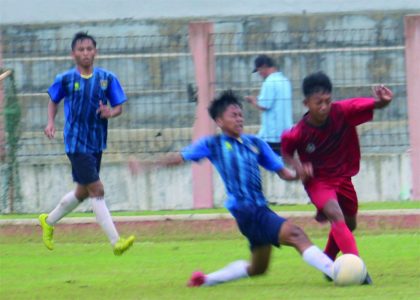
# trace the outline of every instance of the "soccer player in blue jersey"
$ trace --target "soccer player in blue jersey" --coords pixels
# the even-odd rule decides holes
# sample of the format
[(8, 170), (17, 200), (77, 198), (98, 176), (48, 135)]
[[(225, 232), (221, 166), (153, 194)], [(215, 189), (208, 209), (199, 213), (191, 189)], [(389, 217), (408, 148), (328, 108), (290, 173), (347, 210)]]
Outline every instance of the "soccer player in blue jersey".
[(41, 214), (38, 218), (43, 231), (43, 241), (48, 250), (53, 250), (54, 246), (53, 239), (54, 225), (61, 219), (76, 208), (84, 200), (90, 197), (93, 210), (97, 220), (113, 247), (114, 255), (120, 255), (133, 245), (134, 235), (127, 238), (121, 238), (116, 229), (104, 199), (104, 187), (99, 175), (102, 153), (106, 148), (108, 120), (119, 116), (122, 112), (122, 105), (127, 99), (125, 94), (116, 76), (107, 70), (93, 66), (95, 56), (97, 52), (95, 39), (86, 33), (80, 32), (75, 34), (71, 44), (72, 56), (75, 62), (75, 67), (57, 76), (55, 80), (48, 90), (50, 98), (48, 106), (48, 123), (44, 131), (45, 135), (51, 139), (55, 136), (55, 119), (59, 104), (64, 98), (64, 113), (65, 117), (64, 132), (65, 151), (71, 163), (73, 179), (76, 184), (76, 188), (63, 196), (58, 205), (48, 214)]
[[(209, 109), (210, 114), (222, 131), (220, 135), (204, 137), (183, 149), (180, 153), (171, 154), (151, 164), (165, 166), (181, 164), (185, 161), (199, 161), (205, 158), (209, 159), (221, 175), (225, 185), (227, 196), (226, 207), (234, 217), (241, 232), (249, 241), (251, 253), (251, 262), (241, 260), (233, 262), (222, 269), (209, 274), (198, 272), (193, 273), (188, 283), (189, 286), (210, 286), (250, 276), (265, 274), (269, 264), (272, 246), (286, 245), (294, 247), (303, 257), (304, 261), (320, 270), (328, 276), (332, 276), (332, 260), (310, 241), (302, 229), (270, 210), (262, 190), (259, 165), (278, 174), (283, 180), (294, 180), (298, 178), (285, 167), (280, 157), (276, 155), (266, 142), (255, 136), (242, 133), (244, 124), (241, 104), (235, 94), (230, 91), (226, 91), (213, 101)], [(137, 170), (147, 166), (139, 163), (132, 169)]]

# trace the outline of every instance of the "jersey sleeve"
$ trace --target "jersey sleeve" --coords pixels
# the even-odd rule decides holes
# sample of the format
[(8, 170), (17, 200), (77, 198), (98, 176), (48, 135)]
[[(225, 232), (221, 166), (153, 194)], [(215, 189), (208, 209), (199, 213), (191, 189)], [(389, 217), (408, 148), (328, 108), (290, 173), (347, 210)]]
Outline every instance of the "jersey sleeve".
[(61, 75), (57, 75), (53, 83), (48, 89), (48, 91), (47, 91), (49, 95), (51, 100), (55, 103), (59, 103), (65, 96), (65, 90), (63, 87), (63, 76)]
[(375, 98), (354, 98), (352, 99), (348, 99), (336, 102), (341, 108), (347, 121), (353, 126), (356, 126), (369, 121), (373, 119), (373, 112), (375, 104)]
[(276, 154), (273, 151), (265, 141), (261, 140), (259, 140), (259, 148), (260, 152), (258, 158), (258, 162), (261, 166), (270, 171), (276, 172), (283, 169), (284, 165), (282, 159)]
[(110, 103), (111, 106), (114, 107), (123, 103), (127, 100), (127, 98), (123, 89), (118, 79), (114, 74), (110, 73), (108, 77), (108, 87), (106, 93), (107, 98), (109, 99)]
[(196, 162), (202, 160), (200, 159), (209, 158), (210, 160), (210, 153), (211, 153), (208, 145), (209, 143), (209, 139), (208, 137), (204, 137), (189, 145), (181, 150), (181, 155), (185, 161), (194, 161)]
[(297, 132), (295, 128), (291, 128), (293, 129), (289, 129), (285, 130), (281, 136), (281, 152), (287, 154), (291, 156), (293, 156), (297, 148)]

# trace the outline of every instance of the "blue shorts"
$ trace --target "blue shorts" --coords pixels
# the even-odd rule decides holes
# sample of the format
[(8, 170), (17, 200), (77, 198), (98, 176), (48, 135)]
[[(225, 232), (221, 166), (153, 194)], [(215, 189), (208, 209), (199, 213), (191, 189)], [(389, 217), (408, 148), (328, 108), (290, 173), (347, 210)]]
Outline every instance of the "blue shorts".
[(271, 245), (278, 247), (280, 246), (279, 241), (279, 234), (282, 224), (287, 220), (279, 215), (266, 206), (257, 206), (253, 204), (249, 205), (242, 205), (230, 208), (230, 211), (235, 218), (241, 232), (249, 241), (251, 250), (257, 247)]
[(102, 153), (66, 153), (71, 163), (73, 180), (78, 183), (82, 185), (86, 185), (95, 182), (99, 180), (99, 176), (100, 168)]

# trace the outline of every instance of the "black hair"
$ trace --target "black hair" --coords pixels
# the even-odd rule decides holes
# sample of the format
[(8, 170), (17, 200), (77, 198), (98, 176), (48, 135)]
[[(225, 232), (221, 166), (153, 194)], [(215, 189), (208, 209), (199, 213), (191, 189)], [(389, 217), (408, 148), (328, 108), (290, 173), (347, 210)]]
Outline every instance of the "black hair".
[(228, 106), (232, 105), (236, 105), (240, 107), (242, 110), (242, 105), (237, 95), (231, 90), (226, 90), (221, 93), (218, 97), (213, 100), (208, 108), (208, 111), (212, 119), (215, 120), (219, 117), (221, 117), (226, 110)]
[(318, 71), (318, 72), (313, 73), (305, 77), (303, 81), (302, 88), (303, 93), (306, 98), (314, 94), (319, 92), (324, 93), (331, 93), (332, 91), (332, 84), (329, 77), (323, 72), (322, 71)]
[(252, 72), (254, 73), (258, 71), (258, 68), (263, 67), (261, 66), (272, 67), (276, 67), (276, 66), (273, 59), (270, 57), (264, 54), (257, 56), (255, 60), (254, 61), (254, 68)]
[(92, 37), (94, 36), (89, 35), (88, 32), (77, 32), (74, 36), (72, 41), (71, 44), (71, 49), (74, 50), (75, 46), (78, 41), (82, 41), (86, 39), (90, 39), (92, 42), (95, 48), (96, 48), (96, 40)]

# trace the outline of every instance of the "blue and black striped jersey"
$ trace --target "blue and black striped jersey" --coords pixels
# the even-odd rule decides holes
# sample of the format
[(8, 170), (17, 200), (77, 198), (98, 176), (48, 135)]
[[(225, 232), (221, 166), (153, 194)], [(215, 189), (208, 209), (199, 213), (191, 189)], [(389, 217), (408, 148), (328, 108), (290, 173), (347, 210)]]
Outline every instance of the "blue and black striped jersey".
[(101, 100), (103, 104), (109, 103), (113, 107), (124, 103), (127, 99), (125, 94), (116, 76), (112, 73), (106, 70), (99, 68), (94, 68), (92, 75), (88, 77), (82, 76), (76, 68), (74, 68), (57, 76), (53, 84), (49, 87), (48, 92), (51, 99), (54, 103), (58, 103), (64, 98), (64, 113), (65, 117), (64, 132), (65, 153), (96, 153), (101, 152), (106, 148), (108, 119), (101, 119), (97, 111)]
[(226, 204), (227, 209), (250, 202), (260, 206), (264, 206), (268, 203), (263, 195), (259, 165), (268, 170), (276, 172), (284, 168), (283, 160), (272, 151), (268, 144), (256, 136), (244, 134), (238, 139), (232, 138), (224, 134), (202, 138), (182, 150), (181, 154), (185, 160), (198, 161), (204, 158), (209, 159), (218, 171), (225, 185), (228, 198)]

